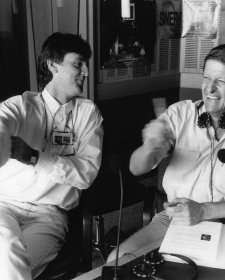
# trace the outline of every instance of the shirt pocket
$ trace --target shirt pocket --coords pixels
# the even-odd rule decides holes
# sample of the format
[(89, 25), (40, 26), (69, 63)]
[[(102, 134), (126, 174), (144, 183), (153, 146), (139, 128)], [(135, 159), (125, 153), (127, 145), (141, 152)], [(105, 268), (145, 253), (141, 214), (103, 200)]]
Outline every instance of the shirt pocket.
[(72, 144), (74, 145), (53, 145), (56, 147), (52, 147), (51, 151), (58, 155), (63, 156), (74, 156), (77, 152), (78, 147), (78, 143), (76, 142), (74, 143)]
[(63, 149), (60, 154), (62, 156), (74, 156), (77, 152), (78, 146), (78, 142), (74, 142), (76, 143), (73, 143), (73, 145), (65, 145)]

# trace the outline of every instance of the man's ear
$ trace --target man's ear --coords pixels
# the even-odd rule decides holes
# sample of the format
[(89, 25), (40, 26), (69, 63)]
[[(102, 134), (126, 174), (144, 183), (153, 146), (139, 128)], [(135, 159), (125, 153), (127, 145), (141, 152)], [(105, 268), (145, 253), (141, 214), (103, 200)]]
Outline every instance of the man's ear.
[(48, 68), (51, 73), (57, 73), (58, 71), (58, 69), (56, 63), (50, 60), (47, 60), (47, 64)]

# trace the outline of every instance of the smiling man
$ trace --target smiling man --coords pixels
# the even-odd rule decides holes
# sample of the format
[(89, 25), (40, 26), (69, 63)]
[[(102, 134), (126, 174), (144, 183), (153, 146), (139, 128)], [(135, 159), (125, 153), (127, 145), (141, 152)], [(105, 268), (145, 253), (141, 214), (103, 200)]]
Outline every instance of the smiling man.
[(15, 96), (5, 101), (0, 104), (0, 242), (0, 279), (15, 280), (27, 280), (36, 278), (56, 256), (62, 246), (68, 227), (67, 212), (78, 205), (81, 191), (89, 187), (97, 175), (101, 162), (103, 130), (101, 113), (93, 102), (81, 96), (85, 79), (88, 74), (87, 63), (91, 55), (90, 45), (79, 36), (70, 34), (54, 33), (44, 42), (38, 62), (38, 70), (39, 82), (43, 89), (41, 93), (31, 92), (26, 92), (22, 95)]
[[(120, 247), (120, 255), (130, 252), (148, 244), (153, 241), (162, 239), (165, 235), (172, 217), (178, 223), (186, 225), (193, 225), (205, 220), (219, 220), (225, 217), (225, 159), (221, 161), (221, 157), (218, 158), (218, 152), (225, 150), (225, 45), (220, 45), (211, 50), (204, 60), (202, 88), (202, 99), (194, 103), (190, 100), (181, 101), (172, 105), (162, 114), (157, 119), (150, 122), (143, 130), (143, 144), (133, 152), (130, 162), (130, 170), (135, 175), (140, 175), (148, 172), (159, 164), (161, 160), (169, 155), (171, 158), (167, 167), (163, 180), (163, 186), (167, 195), (168, 201), (164, 205), (165, 210), (155, 215), (149, 224), (122, 243)], [(107, 260), (110, 261), (115, 258), (115, 251), (113, 251)]]

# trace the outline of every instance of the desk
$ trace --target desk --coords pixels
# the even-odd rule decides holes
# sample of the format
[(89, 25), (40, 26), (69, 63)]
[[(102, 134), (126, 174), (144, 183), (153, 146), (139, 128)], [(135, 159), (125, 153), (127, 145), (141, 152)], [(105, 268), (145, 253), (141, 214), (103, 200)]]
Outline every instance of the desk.
[[(131, 254), (126, 255), (120, 258), (119, 257), (118, 263), (119, 267), (121, 265), (123, 265), (131, 261), (136, 259), (136, 258), (141, 256), (159, 247), (161, 243), (161, 240), (159, 240), (149, 245), (137, 250)], [(72, 279), (73, 280), (91, 280), (95, 279), (100, 276), (101, 276), (102, 266), (98, 267), (97, 268), (90, 271)], [(108, 263), (107, 265), (114, 265), (114, 262), (110, 262), (112, 263)]]
[[(126, 255), (118, 259), (118, 265), (121, 266), (129, 263), (135, 261), (136, 258), (140, 257), (153, 250), (159, 247), (161, 243), (161, 240), (159, 240), (146, 246), (138, 250), (137, 250), (131, 254)], [(198, 268), (199, 274), (198, 280), (224, 280), (225, 278), (225, 270), (223, 269), (217, 269), (199, 266)], [(77, 277), (72, 280), (97, 280), (101, 279), (100, 276), (101, 276), (102, 266), (99, 267)], [(114, 265), (114, 261), (110, 263), (106, 265)], [(176, 265), (180, 265), (182, 264), (178, 264)], [(136, 279), (138, 278), (133, 278)]]

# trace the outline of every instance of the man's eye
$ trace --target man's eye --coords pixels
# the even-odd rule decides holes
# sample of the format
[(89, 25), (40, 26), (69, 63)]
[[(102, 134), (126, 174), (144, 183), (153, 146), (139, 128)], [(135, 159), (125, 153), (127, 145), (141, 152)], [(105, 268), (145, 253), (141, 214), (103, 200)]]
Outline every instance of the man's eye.
[(217, 80), (217, 85), (223, 86), (225, 83), (225, 81), (223, 80)]
[(78, 69), (82, 68), (82, 62), (78, 63), (75, 63), (73, 64), (75, 68), (79, 68)]

